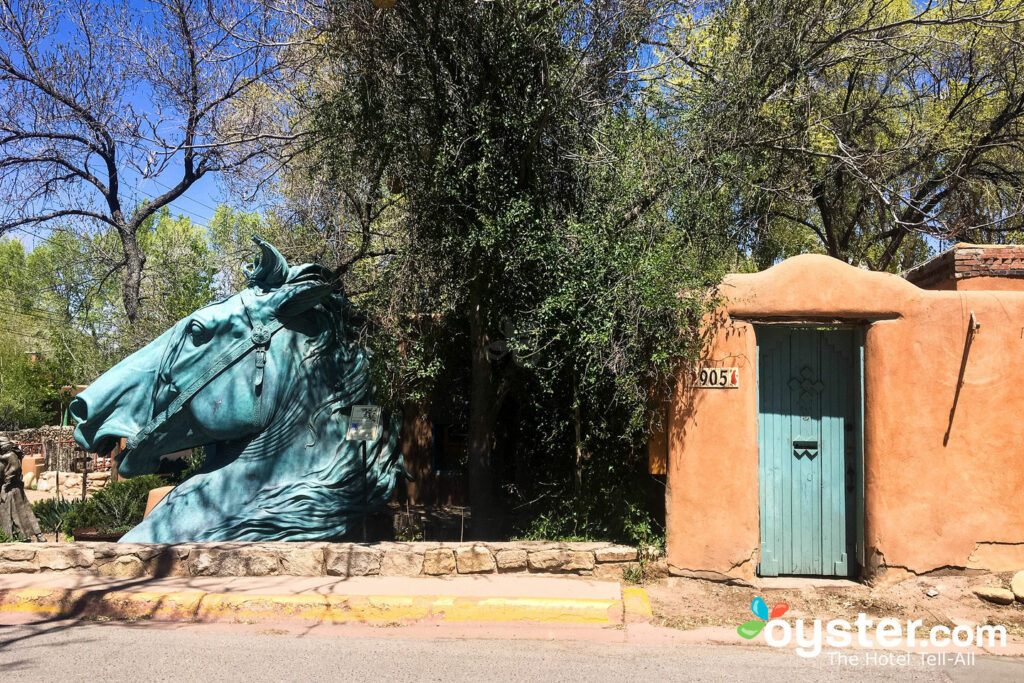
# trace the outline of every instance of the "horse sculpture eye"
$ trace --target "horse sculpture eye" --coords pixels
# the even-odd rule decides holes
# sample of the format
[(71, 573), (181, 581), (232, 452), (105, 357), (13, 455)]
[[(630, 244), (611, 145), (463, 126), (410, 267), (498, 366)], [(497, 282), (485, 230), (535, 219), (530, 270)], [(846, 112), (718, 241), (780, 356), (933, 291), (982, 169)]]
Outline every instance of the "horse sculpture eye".
[(188, 326), (188, 331), (193, 345), (199, 346), (207, 342), (210, 338), (208, 331), (203, 325), (195, 321), (194, 321)]

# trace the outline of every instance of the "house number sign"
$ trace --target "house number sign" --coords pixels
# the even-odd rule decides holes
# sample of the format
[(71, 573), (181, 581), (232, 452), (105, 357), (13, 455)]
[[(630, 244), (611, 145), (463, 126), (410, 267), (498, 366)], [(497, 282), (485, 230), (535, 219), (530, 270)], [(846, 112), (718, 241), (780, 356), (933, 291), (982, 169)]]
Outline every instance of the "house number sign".
[(691, 385), (697, 388), (718, 388), (727, 389), (739, 387), (739, 378), (738, 367), (702, 367), (693, 370), (691, 378)]

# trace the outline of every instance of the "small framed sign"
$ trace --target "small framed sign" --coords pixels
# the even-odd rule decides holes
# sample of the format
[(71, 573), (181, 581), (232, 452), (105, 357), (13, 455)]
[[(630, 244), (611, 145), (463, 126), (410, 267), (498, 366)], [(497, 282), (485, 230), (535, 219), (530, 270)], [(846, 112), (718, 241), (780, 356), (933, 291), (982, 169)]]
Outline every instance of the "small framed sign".
[(346, 440), (357, 441), (373, 441), (380, 437), (381, 410), (380, 406), (364, 405), (357, 405), (352, 407), (348, 428), (346, 435)]
[(739, 388), (739, 376), (738, 367), (700, 367), (694, 369), (691, 373), (691, 386), (698, 388), (711, 388), (732, 389)]

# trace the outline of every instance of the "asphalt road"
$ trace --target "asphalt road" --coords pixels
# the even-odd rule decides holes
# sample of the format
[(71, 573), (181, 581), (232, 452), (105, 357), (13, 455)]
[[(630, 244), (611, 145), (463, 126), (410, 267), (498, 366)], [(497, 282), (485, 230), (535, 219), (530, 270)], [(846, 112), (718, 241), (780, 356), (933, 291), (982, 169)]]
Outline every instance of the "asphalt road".
[(792, 652), (769, 650), (765, 648), (656, 643), (596, 642), (592, 640), (536, 640), (406, 637), (399, 628), (368, 636), (318, 635), (228, 626), (218, 630), (199, 627), (160, 628), (148, 625), (59, 622), (0, 626), (0, 681), (172, 681), (190, 683), (205, 681), (449, 681), (618, 681), (658, 682), (675, 680), (730, 681), (1000, 681), (1024, 680), (1024, 660), (1006, 657), (979, 657), (971, 667), (881, 666), (844, 667), (830, 664), (826, 658), (805, 661)]

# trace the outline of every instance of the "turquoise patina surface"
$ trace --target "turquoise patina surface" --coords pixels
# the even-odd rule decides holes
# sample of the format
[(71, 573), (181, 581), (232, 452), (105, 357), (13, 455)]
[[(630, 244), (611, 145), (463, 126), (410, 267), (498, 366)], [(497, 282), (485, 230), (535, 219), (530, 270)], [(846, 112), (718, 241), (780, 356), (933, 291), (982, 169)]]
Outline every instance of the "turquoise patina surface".
[(174, 489), (122, 542), (171, 542), (235, 540), (328, 540), (343, 537), (367, 511), (380, 506), (389, 498), (401, 466), (397, 447), (398, 423), (394, 415), (385, 420), (380, 438), (368, 444), (365, 470), (359, 442), (344, 440), (351, 406), (373, 402), (367, 352), (355, 339), (352, 308), (324, 267), (308, 264), (291, 267), (274, 247), (254, 237), (261, 253), (249, 271), (249, 287), (233, 296), (201, 308), (101, 376), (72, 402), (69, 410), (76, 421), (75, 440), (88, 451), (108, 452), (122, 436), (128, 439), (118, 472), (127, 477), (156, 472), (163, 455), (203, 445), (207, 455), (201, 471)]

